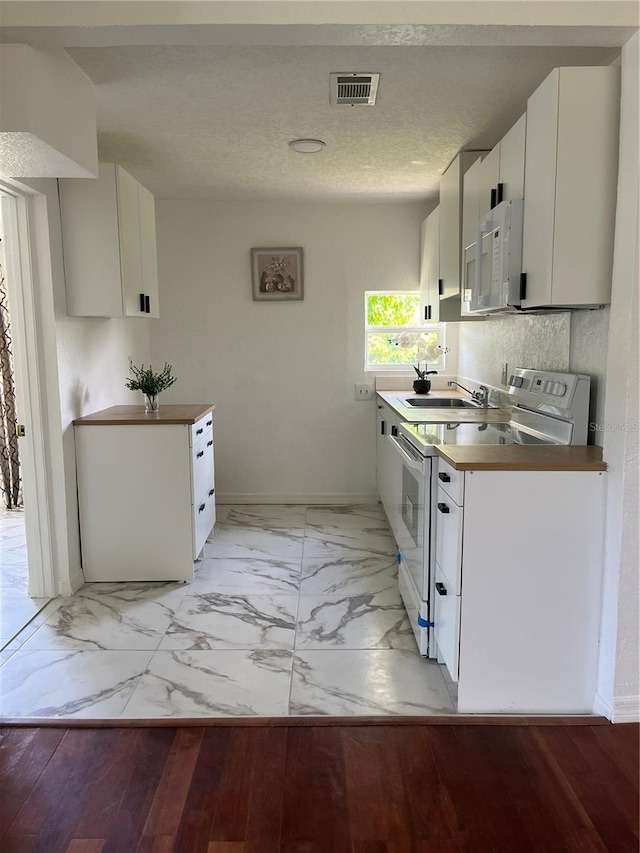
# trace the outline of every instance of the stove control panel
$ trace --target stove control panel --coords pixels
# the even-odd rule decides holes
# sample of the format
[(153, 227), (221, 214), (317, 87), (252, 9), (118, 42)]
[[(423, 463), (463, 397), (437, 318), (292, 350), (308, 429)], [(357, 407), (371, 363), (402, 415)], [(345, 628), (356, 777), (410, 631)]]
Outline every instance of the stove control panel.
[(590, 385), (590, 377), (586, 375), (565, 373), (553, 371), (544, 371), (527, 368), (516, 368), (509, 379), (508, 393), (514, 405), (521, 407), (572, 423), (577, 434), (572, 443), (577, 444), (586, 444), (589, 407)]
[[(548, 395), (555, 397), (561, 397), (565, 395), (568, 387), (566, 382), (558, 382), (551, 379), (545, 379), (543, 375), (536, 375), (531, 386), (531, 391)], [(523, 377), (512, 376), (514, 383), (514, 387), (523, 387)]]

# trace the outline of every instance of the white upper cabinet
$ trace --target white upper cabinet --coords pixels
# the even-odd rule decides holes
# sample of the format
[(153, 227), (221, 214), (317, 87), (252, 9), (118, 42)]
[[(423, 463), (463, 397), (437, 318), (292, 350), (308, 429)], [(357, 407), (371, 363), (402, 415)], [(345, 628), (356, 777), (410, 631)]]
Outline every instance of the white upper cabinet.
[(499, 143), (482, 159), (475, 162), (464, 176), (463, 191), (463, 251), (477, 240), (479, 223), (498, 201), (524, 199), (525, 144), (526, 114), (523, 115)]
[(477, 236), (477, 228), (479, 222), (497, 202), (495, 196), (497, 187), (500, 181), (500, 142), (491, 151), (486, 154), (482, 160), (473, 165), (478, 167), (477, 190), (477, 216), (474, 240)]
[(159, 317), (159, 309), (154, 197), (123, 169), (116, 164), (100, 164), (98, 179), (64, 179), (59, 181), (61, 216), (68, 314), (72, 316), (115, 317), (132, 316)]
[(476, 242), (480, 217), (481, 204), (483, 208), (485, 201), (481, 202), (481, 196), (485, 195), (483, 189), (487, 171), (483, 169), (483, 161), (478, 159), (470, 168), (464, 176), (463, 187), (463, 214), (462, 237), (462, 252)]
[(524, 199), (524, 185), (526, 141), (526, 128), (527, 118), (525, 112), (498, 144), (499, 150), (499, 178), (498, 183), (502, 185), (501, 195), (503, 200), (510, 201)]
[(421, 319), (425, 321), (438, 322), (440, 318), (439, 305), (440, 300), (439, 285), (439, 239), (440, 233), (439, 220), (440, 208), (436, 207), (422, 223), (421, 236), (420, 288), (421, 300)]
[(433, 310), (431, 315), (441, 322), (458, 322), (462, 320), (475, 319), (462, 314), (462, 255), (464, 246), (463, 217), (463, 181), (469, 173), (478, 163), (483, 151), (460, 152), (443, 175), (440, 182), (439, 227), (439, 258), (438, 291), (440, 299), (437, 312)]
[(575, 67), (554, 69), (529, 99), (527, 109), (524, 222), (523, 245), (523, 271), (526, 275), (526, 296), (521, 305), (527, 309), (550, 306), (585, 307), (610, 302), (617, 177), (619, 106), (619, 67), (603, 67)]
[(481, 152), (460, 152), (444, 173), (440, 182), (440, 215), (439, 258), (440, 276), (442, 280), (441, 295), (443, 300), (460, 294), (461, 282), (462, 218), (462, 203), (463, 177), (469, 168), (480, 156)]
[(138, 194), (140, 221), (140, 233), (142, 292), (149, 297), (149, 311), (146, 315), (153, 318), (159, 318), (158, 276), (155, 207), (154, 195), (142, 185), (138, 185)]

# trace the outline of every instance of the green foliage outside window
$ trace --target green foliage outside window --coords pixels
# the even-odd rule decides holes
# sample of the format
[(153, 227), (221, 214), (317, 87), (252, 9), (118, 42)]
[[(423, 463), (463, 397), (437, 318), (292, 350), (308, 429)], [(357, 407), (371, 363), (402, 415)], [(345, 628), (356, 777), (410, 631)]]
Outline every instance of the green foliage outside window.
[(407, 293), (369, 293), (367, 297), (367, 320), (366, 325), (370, 327), (381, 326), (419, 326), (419, 315), (420, 299), (419, 294)]
[(366, 294), (366, 349), (365, 362), (367, 367), (385, 366), (396, 367), (410, 366), (425, 361), (431, 369), (443, 367), (443, 359), (441, 347), (444, 343), (443, 329), (438, 326), (421, 326), (419, 317), (420, 309), (420, 296), (416, 293), (379, 293), (371, 292)]

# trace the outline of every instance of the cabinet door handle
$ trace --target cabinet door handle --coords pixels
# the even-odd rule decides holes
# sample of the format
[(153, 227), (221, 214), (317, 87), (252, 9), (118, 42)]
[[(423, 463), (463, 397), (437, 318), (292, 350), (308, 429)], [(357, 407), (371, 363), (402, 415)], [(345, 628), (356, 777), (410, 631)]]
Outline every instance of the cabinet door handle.
[(526, 298), (527, 273), (523, 271), (520, 275), (520, 301), (524, 301)]
[(150, 313), (150, 297), (149, 295), (145, 295), (145, 313)]
[(438, 278), (438, 293), (441, 297), (444, 293), (444, 281), (441, 277), (439, 280)]
[(212, 425), (213, 421), (212, 420), (208, 420), (206, 423), (206, 425), (207, 427)]
[(504, 183), (498, 183), (496, 189), (496, 203), (499, 204), (503, 201), (504, 189)]
[(444, 584), (440, 582), (436, 582), (435, 586), (437, 591), (439, 595), (446, 596), (447, 594), (447, 590)]
[(492, 188), (491, 190), (490, 201), (490, 209), (493, 209), (496, 205), (497, 192), (496, 188)]
[(196, 454), (196, 458), (200, 458), (204, 456), (204, 451), (201, 451)]
[(207, 447), (209, 447), (213, 446), (213, 440), (211, 440), (207, 442)]
[(198, 511), (198, 513), (200, 513), (205, 510), (206, 505), (207, 504), (203, 503), (199, 506)]
[(424, 317), (425, 321), (430, 321), (431, 319), (432, 312), (431, 305), (427, 305), (425, 306)]
[(381, 422), (381, 426), (380, 431), (381, 435), (385, 435), (386, 427), (386, 423), (383, 419)]
[(144, 292), (139, 294), (140, 307), (140, 311), (145, 314), (145, 296)]
[(196, 431), (196, 435), (201, 435), (205, 429), (201, 428), (197, 430)]
[(391, 428), (391, 435), (395, 437), (398, 435), (398, 430), (397, 426), (393, 425)]
[(444, 503), (440, 501), (437, 505), (438, 510), (442, 513), (447, 515), (450, 511), (449, 507)]
[(438, 478), (443, 482), (447, 483), (451, 481), (451, 479), (449, 475), (443, 472), (438, 473)]
[(211, 497), (214, 493), (215, 490), (213, 489), (211, 489), (208, 494)]

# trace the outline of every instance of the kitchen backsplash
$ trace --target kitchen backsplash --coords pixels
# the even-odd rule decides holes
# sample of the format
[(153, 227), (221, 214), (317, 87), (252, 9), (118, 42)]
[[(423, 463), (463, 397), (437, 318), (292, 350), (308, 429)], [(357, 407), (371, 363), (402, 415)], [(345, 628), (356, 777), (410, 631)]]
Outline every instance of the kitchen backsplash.
[[(599, 422), (603, 420), (609, 319), (609, 307), (600, 310), (564, 312), (544, 315), (511, 315), (489, 318), (481, 323), (459, 324), (458, 375), (477, 382), (483, 382), (499, 389), (504, 387), (502, 380), (506, 362), (509, 375), (515, 367), (523, 367), (583, 373), (592, 377), (591, 392), (590, 422)], [(592, 433), (591, 440), (601, 444), (602, 433)]]
[(570, 311), (543, 315), (511, 315), (489, 318), (483, 322), (460, 324), (459, 333), (458, 374), (498, 387), (502, 385), (504, 365), (508, 364), (509, 373), (516, 367), (527, 367), (550, 370), (568, 371), (570, 361)]

